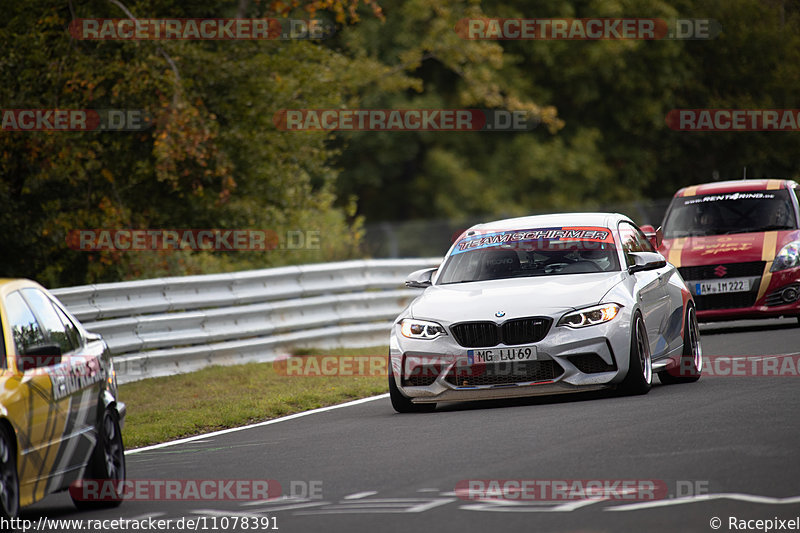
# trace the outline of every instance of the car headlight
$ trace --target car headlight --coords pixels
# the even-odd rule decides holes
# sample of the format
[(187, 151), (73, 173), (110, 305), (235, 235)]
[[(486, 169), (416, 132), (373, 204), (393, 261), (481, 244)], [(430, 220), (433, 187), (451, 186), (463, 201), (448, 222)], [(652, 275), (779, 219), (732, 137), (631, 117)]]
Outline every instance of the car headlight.
[(431, 340), (437, 338), (442, 335), (447, 335), (444, 327), (435, 322), (406, 318), (401, 321), (401, 332), (404, 337), (416, 339), (424, 339)]
[(567, 326), (573, 328), (579, 328), (607, 322), (615, 318), (622, 306), (614, 303), (607, 303), (583, 309), (564, 315), (558, 322), (558, 326)]
[(794, 241), (785, 245), (776, 256), (771, 267), (770, 271), (774, 272), (800, 266), (800, 241)]

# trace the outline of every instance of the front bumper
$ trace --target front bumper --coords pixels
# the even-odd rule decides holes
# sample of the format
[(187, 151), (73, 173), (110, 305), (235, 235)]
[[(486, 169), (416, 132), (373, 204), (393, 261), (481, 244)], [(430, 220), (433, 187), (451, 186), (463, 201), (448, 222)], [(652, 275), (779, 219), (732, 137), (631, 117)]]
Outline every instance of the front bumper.
[(717, 321), (747, 319), (787, 317), (800, 316), (800, 267), (771, 273), (767, 270), (762, 277), (756, 278), (753, 289), (748, 293), (731, 293), (732, 296), (717, 298), (713, 301), (695, 294), (697, 281), (686, 280), (686, 284), (694, 296), (698, 307), (697, 312), (699, 321)]
[[(411, 396), (413, 403), (427, 403), (454, 402), (499, 399), (506, 399), (537, 396), (542, 396), (598, 390), (609, 388), (609, 384), (574, 386), (561, 382), (544, 384), (483, 386), (470, 389), (461, 388), (444, 390), (438, 394), (429, 396)], [(403, 389), (408, 395), (413, 394), (418, 391)]]
[[(523, 397), (588, 391), (613, 387), (627, 375), (630, 344), (630, 312), (624, 307), (624, 312), (608, 323), (577, 329), (552, 325), (544, 339), (535, 344), (538, 358), (534, 361), (469, 364), (467, 348), (460, 346), (448, 335), (432, 340), (409, 339), (402, 336), (396, 323), (390, 341), (390, 356), (393, 376), (398, 389), (415, 403), (423, 403)], [(501, 344), (495, 348), (518, 347)]]

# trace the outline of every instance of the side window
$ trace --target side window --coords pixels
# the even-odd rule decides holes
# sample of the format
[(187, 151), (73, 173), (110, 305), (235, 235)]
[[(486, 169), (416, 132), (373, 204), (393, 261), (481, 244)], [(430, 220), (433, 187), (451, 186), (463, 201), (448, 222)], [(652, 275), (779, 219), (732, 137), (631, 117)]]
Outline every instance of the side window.
[(798, 206), (800, 206), (800, 186), (796, 187), (794, 187), (793, 190), (795, 197), (796, 197)]
[(8, 368), (5, 345), (5, 339), (4, 328), (0, 324), (0, 369), (4, 369)]
[(634, 228), (629, 224), (622, 222), (619, 226), (621, 244), (625, 257), (627, 266), (631, 266), (635, 263), (630, 253), (633, 252), (639, 252), (644, 251), (641, 247)]
[(638, 235), (638, 239), (643, 251), (648, 252), (656, 252), (656, 251), (651, 242), (641, 230), (641, 229), (635, 227), (636, 234)]
[(58, 305), (54, 305), (55, 310), (65, 327), (67, 335), (73, 347), (77, 348), (81, 346), (81, 337), (78, 329), (72, 321)]
[(25, 299), (30, 305), (40, 324), (45, 335), (49, 340), (49, 342), (60, 346), (63, 354), (69, 352), (76, 348), (67, 330), (66, 326), (56, 311), (53, 304), (47, 296), (39, 290), (34, 288), (26, 288), (21, 291)]
[(28, 306), (18, 291), (10, 294), (6, 300), (6, 306), (9, 323), (17, 353), (21, 355), (26, 353), (27, 349), (32, 346), (44, 344), (45, 338), (42, 329)]
[(643, 233), (636, 227), (626, 222), (622, 222), (619, 226), (621, 241), (626, 260), (627, 266), (631, 266), (635, 263), (630, 255), (631, 252), (655, 252), (653, 246)]

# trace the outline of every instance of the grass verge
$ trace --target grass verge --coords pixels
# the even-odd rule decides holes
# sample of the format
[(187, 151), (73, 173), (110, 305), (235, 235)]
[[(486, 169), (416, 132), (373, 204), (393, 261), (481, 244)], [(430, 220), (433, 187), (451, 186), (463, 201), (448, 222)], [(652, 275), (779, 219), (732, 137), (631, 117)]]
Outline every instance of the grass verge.
[[(129, 449), (212, 431), (239, 426), (387, 392), (387, 377), (290, 377), (278, 375), (271, 363), (251, 363), (237, 366), (213, 366), (191, 373), (159, 378), (153, 378), (126, 384), (120, 386), (120, 397), (128, 406), (124, 432), (125, 446)], [(312, 353), (323, 355), (367, 355), (388, 354), (388, 347), (359, 349), (318, 350)]]

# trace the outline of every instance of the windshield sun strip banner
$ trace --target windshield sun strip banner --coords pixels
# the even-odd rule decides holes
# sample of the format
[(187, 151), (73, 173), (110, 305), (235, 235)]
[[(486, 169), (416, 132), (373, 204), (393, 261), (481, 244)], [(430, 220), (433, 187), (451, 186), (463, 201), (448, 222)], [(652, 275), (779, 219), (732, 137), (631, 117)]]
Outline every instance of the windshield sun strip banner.
[(452, 255), (474, 250), (523, 242), (540, 241), (547, 241), (570, 242), (584, 241), (600, 243), (615, 243), (610, 229), (602, 227), (564, 226), (562, 227), (536, 228), (517, 230), (509, 230), (468, 236), (460, 240), (453, 249)]
[(685, 199), (682, 205), (691, 205), (722, 201), (731, 201), (755, 199), (761, 200), (764, 199), (773, 199), (776, 197), (774, 193), (766, 193), (762, 191), (749, 191), (747, 192), (742, 192), (715, 194), (711, 194), (703, 196), (698, 196)]

